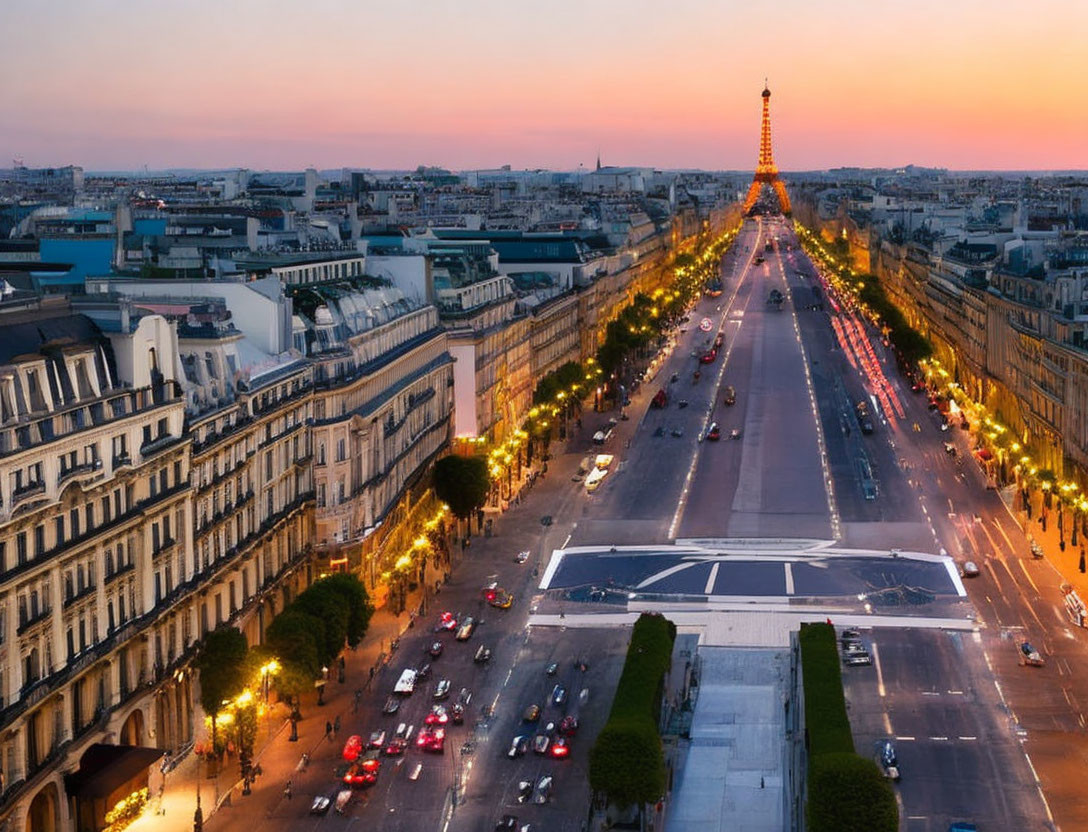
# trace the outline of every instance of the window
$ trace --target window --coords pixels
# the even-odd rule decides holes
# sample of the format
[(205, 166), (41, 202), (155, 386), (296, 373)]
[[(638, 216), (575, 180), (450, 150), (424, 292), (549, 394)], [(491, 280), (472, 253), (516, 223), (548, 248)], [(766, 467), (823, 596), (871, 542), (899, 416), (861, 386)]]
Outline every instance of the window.
[(111, 506), (109, 495), (101, 497), (102, 516), (104, 523), (109, 523), (111, 519)]
[(45, 529), (44, 524), (40, 524), (34, 528), (34, 554), (36, 558), (41, 557), (45, 551)]
[(114, 562), (112, 549), (105, 549), (105, 573), (106, 577), (112, 576), (114, 569)]
[(159, 485), (160, 491), (164, 493), (168, 491), (168, 470), (164, 468), (159, 471)]
[(70, 509), (69, 518), (69, 524), (71, 532), (73, 538), (78, 537), (80, 533), (80, 519), (79, 512), (77, 508)]
[(337, 440), (337, 454), (336, 458), (338, 462), (346, 460), (345, 440), (341, 438)]
[(85, 507), (85, 530), (88, 532), (93, 529), (95, 525), (94, 512), (94, 506), (92, 503), (88, 503)]
[(27, 547), (27, 535), (25, 531), (20, 531), (16, 537), (17, 565), (21, 566), (26, 564), (28, 558)]
[(58, 546), (62, 545), (65, 539), (65, 534), (64, 530), (65, 524), (63, 515), (60, 515), (54, 518), (55, 522), (55, 533), (56, 545)]
[(153, 523), (151, 527), (152, 535), (152, 549), (153, 553), (157, 553), (161, 549), (160, 530), (158, 523)]
[(321, 465), (325, 465), (325, 444), (321, 441), (318, 445), (317, 464)]

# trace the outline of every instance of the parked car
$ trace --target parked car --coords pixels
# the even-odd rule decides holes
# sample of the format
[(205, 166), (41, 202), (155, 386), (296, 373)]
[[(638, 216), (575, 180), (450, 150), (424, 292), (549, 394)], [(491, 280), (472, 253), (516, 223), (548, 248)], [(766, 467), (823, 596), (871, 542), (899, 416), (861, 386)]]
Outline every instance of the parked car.
[(865, 666), (873, 664), (871, 656), (868, 652), (862, 652), (860, 653), (851, 653), (844, 656), (844, 663), (848, 666)]

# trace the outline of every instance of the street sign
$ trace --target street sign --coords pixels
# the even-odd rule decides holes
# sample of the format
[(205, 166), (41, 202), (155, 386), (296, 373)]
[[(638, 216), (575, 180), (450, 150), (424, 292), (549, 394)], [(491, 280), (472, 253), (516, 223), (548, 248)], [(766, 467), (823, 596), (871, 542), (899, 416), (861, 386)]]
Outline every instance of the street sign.
[(700, 322), (699, 326), (702, 331), (707, 332), (711, 331), (713, 327), (713, 321), (709, 318), (703, 318)]

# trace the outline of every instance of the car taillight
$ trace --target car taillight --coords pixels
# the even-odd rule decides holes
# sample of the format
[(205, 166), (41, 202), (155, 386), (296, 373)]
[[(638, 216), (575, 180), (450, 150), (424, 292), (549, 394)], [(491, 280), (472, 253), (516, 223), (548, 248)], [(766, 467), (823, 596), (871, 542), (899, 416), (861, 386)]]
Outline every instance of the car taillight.
[(565, 757), (569, 753), (569, 749), (564, 745), (557, 745), (552, 747), (551, 752), (553, 757)]

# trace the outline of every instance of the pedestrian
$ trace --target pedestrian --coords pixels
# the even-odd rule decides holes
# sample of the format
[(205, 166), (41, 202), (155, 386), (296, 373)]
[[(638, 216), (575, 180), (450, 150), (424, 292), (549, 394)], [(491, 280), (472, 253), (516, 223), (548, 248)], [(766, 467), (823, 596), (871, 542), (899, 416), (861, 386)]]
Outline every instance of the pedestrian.
[(328, 738), (331, 742), (333, 728), (332, 723), (326, 720), (325, 732), (327, 740)]
[(290, 779), (286, 783), (284, 790), (284, 795), (286, 799), (290, 800), (292, 797), (292, 783)]
[(353, 713), (358, 713), (358, 711), (362, 695), (362, 689), (356, 689), (354, 693), (353, 709)]
[(338, 734), (341, 727), (341, 716), (337, 715), (334, 722), (334, 734)]

